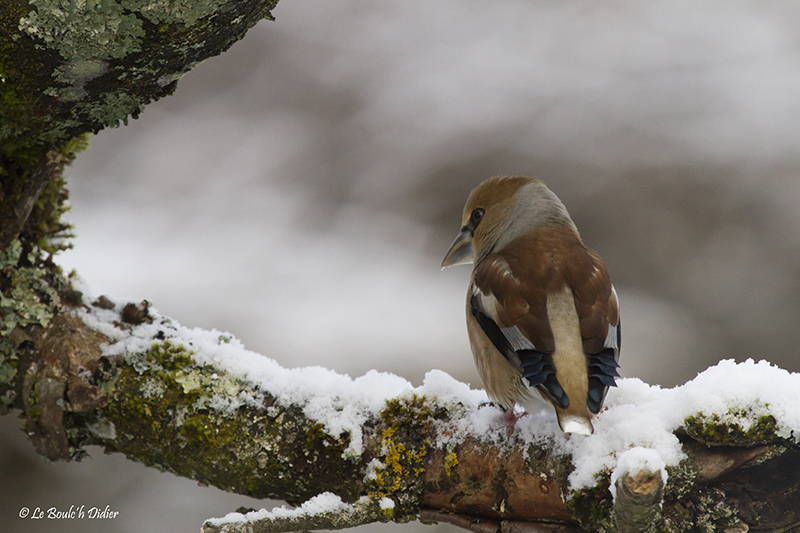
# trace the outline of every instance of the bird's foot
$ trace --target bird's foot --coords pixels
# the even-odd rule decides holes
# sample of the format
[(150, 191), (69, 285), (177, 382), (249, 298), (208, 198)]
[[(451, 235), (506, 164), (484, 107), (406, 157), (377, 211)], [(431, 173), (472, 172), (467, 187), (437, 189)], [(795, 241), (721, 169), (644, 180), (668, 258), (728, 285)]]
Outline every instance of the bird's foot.
[(513, 409), (509, 409), (504, 412), (504, 419), (506, 426), (506, 433), (509, 438), (513, 434), (517, 420), (526, 414), (525, 412), (518, 414)]

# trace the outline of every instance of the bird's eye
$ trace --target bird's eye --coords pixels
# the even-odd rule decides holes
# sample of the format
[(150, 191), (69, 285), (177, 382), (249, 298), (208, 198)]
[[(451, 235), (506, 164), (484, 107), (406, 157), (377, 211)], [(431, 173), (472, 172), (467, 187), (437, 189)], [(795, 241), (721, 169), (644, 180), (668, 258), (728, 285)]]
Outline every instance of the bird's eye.
[(481, 220), (485, 212), (486, 211), (482, 208), (477, 208), (472, 211), (471, 216), (471, 222), (475, 225), (477, 225)]

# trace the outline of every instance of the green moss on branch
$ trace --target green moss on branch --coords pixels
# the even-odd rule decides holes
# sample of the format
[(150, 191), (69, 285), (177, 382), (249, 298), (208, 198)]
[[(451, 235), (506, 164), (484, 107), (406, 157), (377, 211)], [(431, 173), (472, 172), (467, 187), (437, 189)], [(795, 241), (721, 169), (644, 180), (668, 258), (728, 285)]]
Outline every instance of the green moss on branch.
[(104, 427), (113, 427), (114, 439), (107, 439), (95, 434), (94, 442), (122, 452), (134, 460), (234, 492), (260, 498), (278, 498), (299, 503), (322, 491), (331, 490), (350, 502), (360, 493), (361, 477), (359, 460), (345, 455), (350, 437), (336, 438), (325, 433), (321, 425), (305, 418), (298, 407), (282, 407), (251, 383), (235, 379), (212, 367), (197, 365), (186, 348), (166, 342), (153, 344), (149, 351), (115, 359), (100, 387), (112, 398), (97, 414)]

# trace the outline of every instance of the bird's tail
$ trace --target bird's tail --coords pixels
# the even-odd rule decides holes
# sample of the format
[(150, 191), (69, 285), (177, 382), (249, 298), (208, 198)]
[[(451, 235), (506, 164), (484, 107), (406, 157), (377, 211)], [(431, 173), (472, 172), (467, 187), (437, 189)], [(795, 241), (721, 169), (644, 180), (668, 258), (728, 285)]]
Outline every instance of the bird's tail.
[(567, 412), (567, 410), (556, 408), (559, 425), (563, 432), (568, 433), (575, 433), (585, 435), (590, 435), (593, 433), (594, 429), (588, 414), (582, 416)]

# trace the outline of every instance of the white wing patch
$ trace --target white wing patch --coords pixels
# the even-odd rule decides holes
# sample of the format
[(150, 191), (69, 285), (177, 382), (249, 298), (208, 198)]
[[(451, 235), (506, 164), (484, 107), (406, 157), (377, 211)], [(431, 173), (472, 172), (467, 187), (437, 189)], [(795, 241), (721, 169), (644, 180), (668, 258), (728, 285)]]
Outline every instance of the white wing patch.
[[(477, 300), (483, 312), (492, 319), (495, 323), (499, 323), (499, 316), (497, 310), (497, 298), (490, 292), (484, 292), (473, 281), (472, 288), (472, 294)], [(495, 273), (496, 276), (500, 276), (504, 278), (510, 277), (516, 280), (516, 277), (505, 260), (499, 259), (496, 264), (502, 264), (502, 269), (498, 269)]]
[(501, 328), (501, 331), (508, 342), (515, 351), (524, 350), (535, 350), (534, 344), (524, 336), (517, 326), (513, 326), (505, 328)]
[(615, 350), (619, 350), (618, 341), (618, 337), (617, 333), (618, 329), (618, 326), (613, 326), (609, 325), (608, 332), (607, 336), (604, 342), (604, 348), (611, 348)]
[[(619, 320), (618, 324), (614, 326), (609, 325), (607, 336), (604, 342), (604, 348), (611, 348), (618, 352), (619, 350), (618, 334)], [(611, 288), (614, 298), (617, 303), (618, 316), (620, 315), (619, 310), (619, 302), (615, 288), (614, 289), (613, 284)]]
[(499, 321), (498, 314), (496, 309), (497, 299), (492, 293), (485, 293), (479, 289), (477, 285), (473, 285), (473, 289), (472, 292), (473, 296), (477, 298), (481, 310), (496, 323)]

